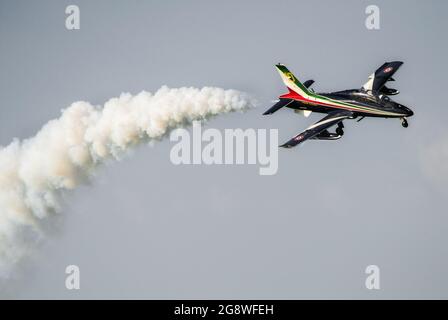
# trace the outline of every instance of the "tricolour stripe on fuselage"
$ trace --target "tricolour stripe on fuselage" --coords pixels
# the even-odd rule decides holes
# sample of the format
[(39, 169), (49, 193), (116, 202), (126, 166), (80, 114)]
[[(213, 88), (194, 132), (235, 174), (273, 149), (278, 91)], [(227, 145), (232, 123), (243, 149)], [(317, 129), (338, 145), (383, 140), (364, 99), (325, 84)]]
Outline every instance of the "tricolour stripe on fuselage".
[(313, 93), (306, 94), (303, 90), (300, 94), (296, 92), (291, 91), (291, 92), (280, 97), (282, 98), (289, 98), (293, 99), (297, 101), (326, 107), (346, 110), (354, 112), (380, 116), (400, 117), (406, 115), (399, 113), (386, 111), (373, 108), (367, 106), (357, 105), (352, 103), (344, 102), (336, 100)]

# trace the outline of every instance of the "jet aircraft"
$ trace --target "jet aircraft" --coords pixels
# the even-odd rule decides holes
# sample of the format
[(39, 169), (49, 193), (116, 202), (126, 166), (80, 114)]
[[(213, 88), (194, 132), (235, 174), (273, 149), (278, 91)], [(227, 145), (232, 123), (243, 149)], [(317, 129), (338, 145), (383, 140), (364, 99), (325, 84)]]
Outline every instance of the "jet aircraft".
[[(313, 112), (326, 114), (326, 116), (303, 131), (281, 146), (287, 148), (293, 147), (309, 139), (324, 140), (335, 140), (343, 137), (343, 120), (356, 119), (358, 122), (366, 117), (399, 118), (403, 127), (408, 127), (407, 117), (413, 116), (413, 111), (409, 108), (392, 100), (390, 96), (398, 94), (398, 90), (384, 86), (388, 81), (396, 81), (392, 77), (404, 62), (397, 61), (383, 63), (369, 78), (367, 82), (359, 89), (352, 89), (328, 93), (316, 93), (311, 87), (315, 80), (308, 80), (302, 83), (282, 64), (278, 63), (276, 67), (289, 92), (280, 96), (278, 102), (263, 114), (268, 116), (283, 107), (291, 108), (307, 117)], [(337, 126), (334, 132), (329, 132), (328, 129), (333, 126)]]

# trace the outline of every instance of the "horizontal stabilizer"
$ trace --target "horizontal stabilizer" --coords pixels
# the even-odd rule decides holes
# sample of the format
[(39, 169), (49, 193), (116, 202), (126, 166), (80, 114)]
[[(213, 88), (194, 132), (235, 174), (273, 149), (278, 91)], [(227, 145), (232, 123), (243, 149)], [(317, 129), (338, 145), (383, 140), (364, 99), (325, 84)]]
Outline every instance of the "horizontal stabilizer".
[(302, 84), (307, 88), (309, 88), (315, 81), (311, 79), (306, 81)]
[(277, 111), (281, 108), (289, 104), (294, 100), (286, 99), (280, 99), (279, 101), (265, 112), (264, 111), (263, 115), (268, 115), (273, 113)]

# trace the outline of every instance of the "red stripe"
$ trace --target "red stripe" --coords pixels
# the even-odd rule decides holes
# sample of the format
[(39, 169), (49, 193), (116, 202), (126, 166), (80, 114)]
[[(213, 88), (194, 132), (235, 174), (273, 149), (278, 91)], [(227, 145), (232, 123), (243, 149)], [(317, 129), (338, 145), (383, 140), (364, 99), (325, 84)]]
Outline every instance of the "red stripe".
[(375, 112), (370, 112), (365, 110), (354, 108), (336, 105), (327, 103), (314, 101), (306, 98), (298, 93), (289, 88), (289, 93), (280, 96), (279, 98), (285, 98), (292, 99), (298, 101), (310, 102), (315, 105), (319, 105), (333, 107), (339, 109), (344, 109), (354, 111), (359, 111), (376, 114), (379, 114)]

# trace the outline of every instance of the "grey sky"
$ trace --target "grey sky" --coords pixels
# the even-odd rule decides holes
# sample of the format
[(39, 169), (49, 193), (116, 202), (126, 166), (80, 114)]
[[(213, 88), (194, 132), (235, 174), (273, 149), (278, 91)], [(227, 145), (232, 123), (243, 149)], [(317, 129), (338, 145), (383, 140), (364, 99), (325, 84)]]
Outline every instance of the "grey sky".
[[(444, 1), (132, 1), (0, 1), (0, 145), (6, 146), (15, 137), (22, 139), (34, 135), (45, 122), (59, 116), (61, 109), (80, 99), (99, 104), (124, 92), (155, 91), (161, 86), (216, 86), (247, 91), (257, 98), (261, 107), (248, 113), (227, 115), (208, 122), (208, 128), (279, 128), (279, 142), (284, 142), (323, 115), (313, 114), (308, 120), (284, 109), (269, 117), (261, 115), (276, 97), (286, 91), (273, 65), (283, 61), (300, 80), (314, 79), (317, 92), (360, 87), (381, 63), (397, 59), (406, 62), (396, 75), (393, 86), (402, 92), (395, 98), (416, 112), (405, 130), (398, 120), (366, 119), (359, 123), (347, 121), (344, 138), (336, 142), (310, 142), (291, 150), (279, 150), (279, 170), (276, 176), (258, 176), (258, 166), (173, 166), (168, 157), (173, 144), (165, 140), (151, 147), (141, 146), (122, 161), (105, 166), (91, 185), (80, 188), (66, 198), (63, 214), (46, 242), (9, 283), (2, 283), (0, 298), (425, 298), (448, 298), (448, 269), (446, 193), (448, 180), (443, 151), (448, 143), (446, 124), (448, 113), (445, 100), (448, 48), (446, 40), (448, 2)], [(66, 265), (75, 264), (81, 268), (81, 291), (67, 291), (64, 285)], [(381, 270), (381, 291), (369, 291), (364, 287), (366, 265), (377, 264)], [(76, 3), (81, 9), (81, 30), (65, 30), (65, 6)], [(377, 4), (381, 11), (381, 30), (369, 31), (364, 27), (366, 5)], [(425, 156), (428, 149), (436, 155)]]

